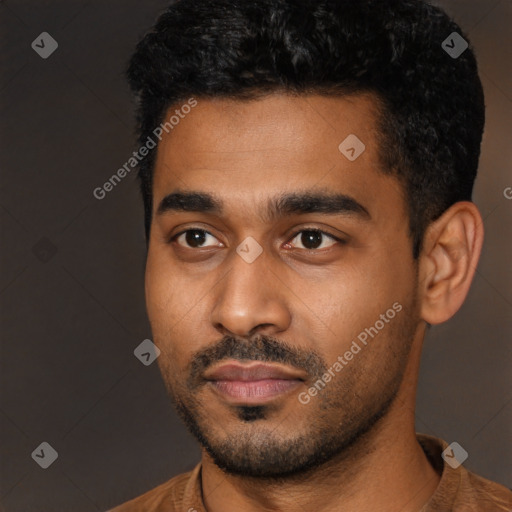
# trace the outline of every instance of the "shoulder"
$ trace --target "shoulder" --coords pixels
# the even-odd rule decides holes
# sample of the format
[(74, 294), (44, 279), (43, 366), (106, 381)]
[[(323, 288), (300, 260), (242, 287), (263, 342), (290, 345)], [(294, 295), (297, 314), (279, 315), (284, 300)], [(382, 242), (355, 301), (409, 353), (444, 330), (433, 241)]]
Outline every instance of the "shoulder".
[(455, 510), (480, 510), (484, 511), (488, 510), (509, 512), (512, 508), (512, 491), (504, 486), (466, 470), (462, 470), (460, 477), (460, 484), (457, 496), (456, 504), (459, 508)]
[[(512, 512), (512, 491), (502, 485), (480, 476), (468, 470), (457, 461), (452, 448), (444, 440), (423, 434), (417, 434), (418, 440), (429, 460), (441, 477), (438, 487), (429, 501), (421, 511), (422, 512)], [(449, 451), (445, 458), (441, 455)]]

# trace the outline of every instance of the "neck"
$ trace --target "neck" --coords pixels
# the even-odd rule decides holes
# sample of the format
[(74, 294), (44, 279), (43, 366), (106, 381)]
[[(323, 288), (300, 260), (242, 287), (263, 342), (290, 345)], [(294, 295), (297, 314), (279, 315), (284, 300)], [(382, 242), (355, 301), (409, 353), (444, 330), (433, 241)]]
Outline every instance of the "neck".
[[(378, 510), (382, 512), (419, 512), (434, 492), (439, 482), (440, 478), (430, 464), (416, 438), (414, 429), (397, 428), (397, 424), (390, 424), (384, 417), (382, 422), (371, 432), (333, 460), (300, 476), (280, 480), (256, 479), (227, 474), (221, 471), (206, 454), (203, 455), (202, 480), (204, 503), (208, 512), (226, 512), (241, 510), (249, 512), (276, 511), (302, 512), (307, 509), (319, 512), (334, 512)], [(411, 412), (395, 402), (394, 406), (396, 413), (404, 415)]]

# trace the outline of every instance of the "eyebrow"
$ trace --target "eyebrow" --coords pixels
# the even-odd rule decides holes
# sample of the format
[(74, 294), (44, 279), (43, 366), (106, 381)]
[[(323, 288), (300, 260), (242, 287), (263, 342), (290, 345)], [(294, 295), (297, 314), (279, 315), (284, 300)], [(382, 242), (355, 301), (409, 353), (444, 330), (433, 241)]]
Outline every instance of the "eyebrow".
[[(315, 213), (336, 215), (352, 215), (365, 220), (370, 220), (371, 216), (368, 210), (352, 197), (345, 194), (324, 192), (294, 192), (280, 195), (270, 199), (263, 217), (266, 222), (270, 222), (277, 218), (297, 214)], [(192, 191), (176, 191), (165, 196), (161, 201), (156, 212), (158, 216), (162, 215), (168, 212), (196, 212), (223, 215), (223, 204), (221, 200), (208, 193)]]

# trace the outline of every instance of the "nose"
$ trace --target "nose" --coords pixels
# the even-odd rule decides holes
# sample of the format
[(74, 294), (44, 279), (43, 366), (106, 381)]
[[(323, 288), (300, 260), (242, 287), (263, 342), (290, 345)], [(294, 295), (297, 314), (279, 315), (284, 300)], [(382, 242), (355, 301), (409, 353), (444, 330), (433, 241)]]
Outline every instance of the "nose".
[(290, 326), (291, 318), (287, 295), (287, 289), (283, 282), (277, 277), (277, 271), (271, 270), (269, 258), (263, 252), (254, 262), (248, 263), (237, 254), (233, 254), (231, 269), (216, 287), (211, 318), (212, 325), (223, 335), (251, 336), (257, 333), (271, 335), (285, 330)]

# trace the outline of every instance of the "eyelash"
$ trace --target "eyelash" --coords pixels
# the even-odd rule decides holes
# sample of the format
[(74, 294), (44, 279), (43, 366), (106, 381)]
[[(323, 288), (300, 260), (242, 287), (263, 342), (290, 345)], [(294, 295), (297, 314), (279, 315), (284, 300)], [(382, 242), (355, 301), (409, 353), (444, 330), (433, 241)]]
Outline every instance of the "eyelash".
[[(309, 228), (305, 227), (293, 233), (289, 238), (290, 241), (296, 238), (300, 234), (304, 232), (308, 232), (319, 233), (328, 237), (343, 245), (347, 243), (347, 241), (336, 236), (326, 231), (315, 228)], [(213, 234), (206, 230), (201, 228), (189, 228), (174, 235), (170, 238), (169, 243), (173, 242), (182, 235), (188, 232), (193, 231), (204, 233), (212, 236), (215, 238)], [(300, 249), (303, 251), (317, 251), (320, 249)], [(191, 247), (184, 247), (190, 249), (201, 249), (201, 247), (197, 248)]]

